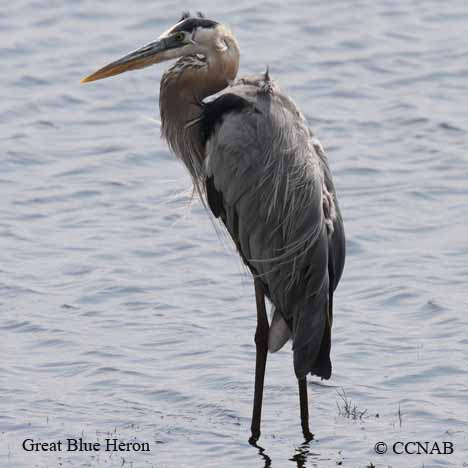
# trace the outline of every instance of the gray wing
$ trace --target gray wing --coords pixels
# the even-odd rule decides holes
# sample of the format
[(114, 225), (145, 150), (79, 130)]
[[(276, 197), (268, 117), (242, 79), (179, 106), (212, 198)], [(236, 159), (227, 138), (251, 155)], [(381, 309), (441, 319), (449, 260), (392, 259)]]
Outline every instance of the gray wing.
[[(344, 253), (344, 236), (331, 178), (325, 156), (317, 153), (311, 133), (292, 101), (280, 93), (271, 82), (245, 80), (213, 102), (220, 119), (210, 118), (211, 129), (206, 145), (206, 192), (208, 203), (214, 215), (223, 221), (246, 265), (263, 283), (265, 292), (288, 325), (292, 333), (295, 373), (300, 379), (310, 371), (327, 379), (331, 373), (330, 352), (331, 299), (343, 267)], [(342, 251), (334, 247), (337, 242), (343, 245)], [(335, 250), (340, 258), (335, 260)]]

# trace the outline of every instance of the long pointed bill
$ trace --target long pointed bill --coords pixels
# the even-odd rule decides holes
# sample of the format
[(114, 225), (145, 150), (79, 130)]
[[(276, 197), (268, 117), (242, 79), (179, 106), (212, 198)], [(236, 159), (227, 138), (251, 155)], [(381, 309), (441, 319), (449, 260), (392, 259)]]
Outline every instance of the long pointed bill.
[(106, 78), (132, 70), (140, 69), (167, 60), (179, 57), (184, 44), (174, 40), (174, 37), (170, 37), (161, 38), (142, 47), (107, 65), (86, 77), (81, 80), (81, 84)]

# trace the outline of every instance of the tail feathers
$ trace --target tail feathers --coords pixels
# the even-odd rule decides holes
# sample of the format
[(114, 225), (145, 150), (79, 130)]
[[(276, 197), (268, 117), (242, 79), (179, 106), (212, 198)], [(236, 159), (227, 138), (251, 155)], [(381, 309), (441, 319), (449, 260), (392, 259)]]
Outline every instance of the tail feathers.
[(330, 323), (328, 311), (328, 287), (325, 293), (320, 293), (309, 301), (307, 305), (302, 308), (294, 319), (293, 326), (293, 337), (294, 365), (295, 373), (298, 379), (305, 377), (309, 372), (325, 379), (330, 378), (332, 369), (330, 358), (331, 336)]
[(327, 322), (325, 328), (323, 337), (318, 355), (314, 365), (311, 370), (311, 375), (316, 375), (324, 379), (328, 380), (331, 376), (332, 370), (332, 366), (330, 358), (331, 342), (331, 331), (330, 318), (327, 313)]
[(268, 344), (268, 349), (270, 353), (274, 353), (282, 348), (291, 336), (291, 331), (289, 327), (284, 319), (281, 315), (279, 311), (275, 308), (272, 316), (271, 323), (269, 331)]

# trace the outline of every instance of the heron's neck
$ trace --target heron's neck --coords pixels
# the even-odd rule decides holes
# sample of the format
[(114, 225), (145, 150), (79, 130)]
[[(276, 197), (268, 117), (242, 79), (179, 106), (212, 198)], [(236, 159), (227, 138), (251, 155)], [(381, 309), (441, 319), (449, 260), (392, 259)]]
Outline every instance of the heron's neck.
[(204, 60), (194, 56), (188, 56), (180, 59), (162, 76), (160, 94), (160, 108), (162, 127), (162, 134), (177, 157), (181, 159), (188, 169), (196, 187), (204, 180), (203, 171), (203, 164), (205, 157), (204, 141), (200, 125), (198, 121), (203, 112), (202, 103), (203, 99), (224, 89), (235, 79), (239, 64), (239, 48), (234, 38), (226, 40), (227, 50), (214, 52)]

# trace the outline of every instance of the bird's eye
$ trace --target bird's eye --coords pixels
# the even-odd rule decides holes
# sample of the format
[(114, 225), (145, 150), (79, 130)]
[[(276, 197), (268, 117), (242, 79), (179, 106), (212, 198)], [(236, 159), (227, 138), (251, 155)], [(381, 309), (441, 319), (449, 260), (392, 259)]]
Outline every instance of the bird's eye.
[(177, 32), (175, 35), (175, 39), (178, 41), (183, 41), (185, 38), (185, 34), (182, 32)]

